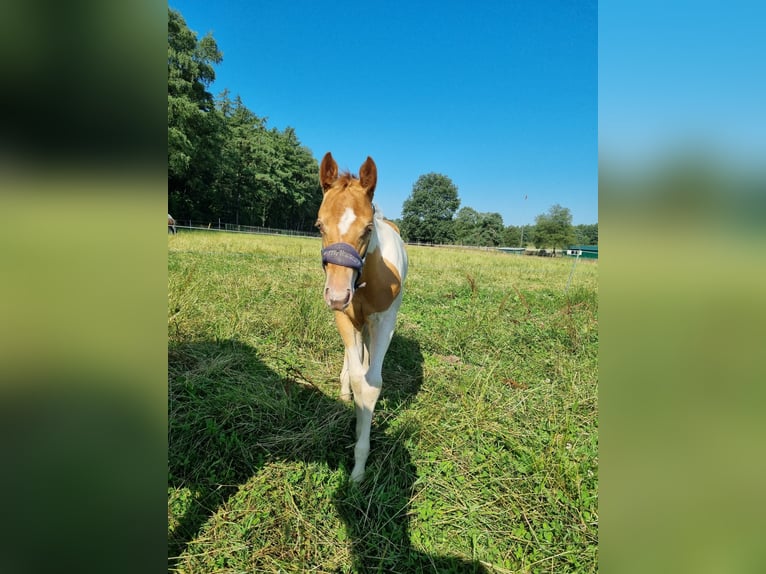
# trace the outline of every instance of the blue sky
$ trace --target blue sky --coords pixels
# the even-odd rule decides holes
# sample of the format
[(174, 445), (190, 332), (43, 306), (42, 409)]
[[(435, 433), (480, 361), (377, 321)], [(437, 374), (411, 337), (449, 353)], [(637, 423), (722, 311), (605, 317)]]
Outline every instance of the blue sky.
[(761, 2), (702, 1), (683, 0), (670, 3), (648, 0), (643, 2), (602, 3), (599, 9), (599, 145), (602, 158), (623, 167), (642, 167), (666, 160), (674, 154), (701, 152), (730, 161), (752, 165), (763, 164), (766, 117), (766, 74), (764, 70), (766, 51), (763, 39), (766, 5)]
[(528, 224), (556, 202), (571, 209), (574, 224), (597, 222), (597, 2), (528, 2), (507, 0), (418, 2), (219, 1), (171, 0), (169, 6), (180, 11), (190, 28), (201, 37), (211, 31), (224, 55), (210, 90), (215, 96), (226, 87), (257, 115), (267, 117), (269, 127), (292, 127), (318, 160), (330, 150), (340, 166), (355, 172), (369, 154), (377, 162), (379, 177), (375, 200), (387, 217), (397, 218), (419, 175), (431, 172), (446, 174), (457, 185), (461, 204), (483, 212), (500, 212), (506, 225)]
[(753, 1), (676, 0), (672, 3), (646, 0), (641, 2), (603, 2), (599, 9), (599, 142), (602, 158), (623, 167), (644, 167), (664, 161), (676, 154), (700, 152), (730, 161), (735, 165), (764, 165), (766, 113), (766, 43), (764, 39), (766, 3)]

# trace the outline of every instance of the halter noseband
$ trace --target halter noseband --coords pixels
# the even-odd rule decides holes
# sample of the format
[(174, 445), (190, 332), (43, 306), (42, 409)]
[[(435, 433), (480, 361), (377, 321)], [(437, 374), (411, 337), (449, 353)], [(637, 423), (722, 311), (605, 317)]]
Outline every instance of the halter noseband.
[[(338, 242), (329, 245), (321, 250), (322, 262), (323, 269), (329, 263), (350, 268), (358, 272), (354, 288), (357, 289), (365, 286), (367, 283), (360, 283), (362, 269), (365, 262), (366, 252), (364, 256), (360, 255), (354, 247), (348, 243)], [(372, 210), (374, 216), (376, 209), (373, 203)]]
[(323, 266), (329, 263), (354, 269), (360, 273), (364, 263), (364, 259), (351, 244), (341, 242), (332, 244), (322, 249), (321, 253)]
[(365, 258), (358, 253), (354, 247), (347, 243), (340, 242), (329, 245), (321, 250), (322, 262), (323, 268), (329, 263), (350, 268), (358, 272), (354, 288), (357, 289), (363, 287), (365, 283), (360, 284), (361, 272), (364, 265)]

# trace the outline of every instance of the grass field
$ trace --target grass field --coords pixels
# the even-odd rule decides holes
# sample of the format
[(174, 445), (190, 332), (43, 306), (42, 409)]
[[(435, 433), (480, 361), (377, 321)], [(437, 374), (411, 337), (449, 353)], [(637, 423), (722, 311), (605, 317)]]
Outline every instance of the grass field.
[(183, 231), (168, 240), (168, 359), (169, 377), (168, 526), (169, 571), (189, 573), (216, 572), (430, 572), (597, 572), (598, 518), (598, 430), (597, 385), (598, 327), (597, 262), (578, 261), (568, 293), (564, 292), (574, 261), (452, 249), (409, 247), (410, 267), (397, 329), (383, 367), (383, 391), (375, 413), (366, 480), (358, 487), (347, 481), (353, 462), (353, 408), (338, 401), (343, 349), (331, 314), (320, 295), (323, 282), (317, 239)]

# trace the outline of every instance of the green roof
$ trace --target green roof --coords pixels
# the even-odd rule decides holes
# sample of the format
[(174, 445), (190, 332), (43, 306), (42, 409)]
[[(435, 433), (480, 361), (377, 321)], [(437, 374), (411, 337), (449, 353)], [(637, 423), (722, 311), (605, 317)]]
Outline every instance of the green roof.
[(567, 249), (572, 250), (576, 250), (594, 252), (598, 252), (598, 246), (596, 245), (571, 245), (567, 247)]

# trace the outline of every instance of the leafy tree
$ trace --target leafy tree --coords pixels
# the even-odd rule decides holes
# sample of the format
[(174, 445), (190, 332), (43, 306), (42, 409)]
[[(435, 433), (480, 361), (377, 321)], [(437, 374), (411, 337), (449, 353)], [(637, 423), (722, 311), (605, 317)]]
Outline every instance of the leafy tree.
[(509, 247), (514, 247), (521, 246), (521, 227), (517, 226), (509, 225), (503, 229), (501, 236), (501, 245)]
[(196, 34), (189, 29), (180, 13), (168, 8), (168, 177), (170, 210), (198, 216), (209, 208), (213, 201), (209, 194), (210, 186), (215, 176), (214, 168), (223, 143), (222, 132), (223, 123), (220, 115), (215, 112), (212, 95), (206, 89), (215, 77), (213, 65), (222, 61), (222, 56), (212, 36), (208, 35), (198, 41)]
[(501, 244), (504, 230), (502, 216), (498, 213), (480, 213), (468, 206), (460, 209), (454, 219), (453, 226), (455, 237), (455, 242), (466, 245), (489, 246), (496, 246)]
[(293, 128), (287, 127), (283, 133), (273, 130), (269, 134), (273, 137), (277, 152), (275, 158), (279, 160), (273, 168), (272, 176), (281, 183), (277, 186), (279, 193), (273, 197), (269, 213), (270, 226), (284, 228), (308, 228), (314, 223), (323, 195), (319, 179), (319, 167), (310, 150), (301, 144)]
[(526, 247), (535, 245), (535, 225), (533, 224), (522, 226), (520, 230), (520, 242), (521, 246)]
[(228, 220), (239, 224), (271, 227), (305, 229), (311, 226), (321, 202), (322, 195), (318, 177), (318, 165), (310, 150), (301, 145), (294, 130), (288, 127), (283, 133), (275, 129), (267, 130), (265, 119), (260, 118), (246, 108), (238, 96), (233, 102), (224, 91), (216, 105), (226, 120), (227, 140), (224, 146), (216, 185), (220, 203), (229, 207), (222, 210)]
[(218, 170), (215, 183), (215, 190), (220, 217), (235, 224), (253, 225), (253, 199), (257, 192), (255, 183), (257, 170), (257, 143), (264, 128), (265, 121), (247, 109), (238, 95), (233, 101), (229, 96), (228, 90), (224, 90), (215, 104), (225, 121), (225, 140), (218, 163)]
[(501, 244), (504, 227), (502, 217), (499, 213), (492, 212), (490, 213), (482, 213), (480, 223), (480, 241), (479, 245), (488, 246), (497, 246)]
[(293, 128), (282, 131), (267, 128), (266, 121), (249, 110), (238, 96), (232, 100), (227, 89), (215, 100), (207, 89), (215, 77), (213, 66), (223, 59), (212, 35), (200, 39), (190, 30), (179, 12), (168, 9), (168, 185), (169, 209), (177, 218), (210, 221), (221, 220), (240, 224), (310, 230), (322, 197), (318, 174), (318, 165), (310, 150), (302, 146)]
[(593, 224), (581, 224), (574, 227), (575, 237), (574, 243), (582, 245), (598, 245), (598, 223)]
[(404, 237), (407, 241), (417, 241), (429, 243), (448, 243), (454, 240), (453, 217), (460, 204), (457, 186), (445, 175), (434, 173), (430, 173), (420, 176), (413, 186), (412, 194), (404, 202), (402, 212), (402, 223), (401, 230)]
[(480, 214), (471, 207), (465, 206), (458, 211), (454, 219), (453, 227), (455, 236), (455, 240), (458, 244), (467, 245), (479, 245), (480, 221)]
[(555, 253), (556, 248), (563, 248), (567, 245), (573, 243), (575, 238), (574, 231), (572, 224), (572, 216), (570, 210), (555, 203), (546, 214), (537, 215), (534, 236), (534, 241), (536, 246), (540, 248), (547, 247), (553, 247)]

